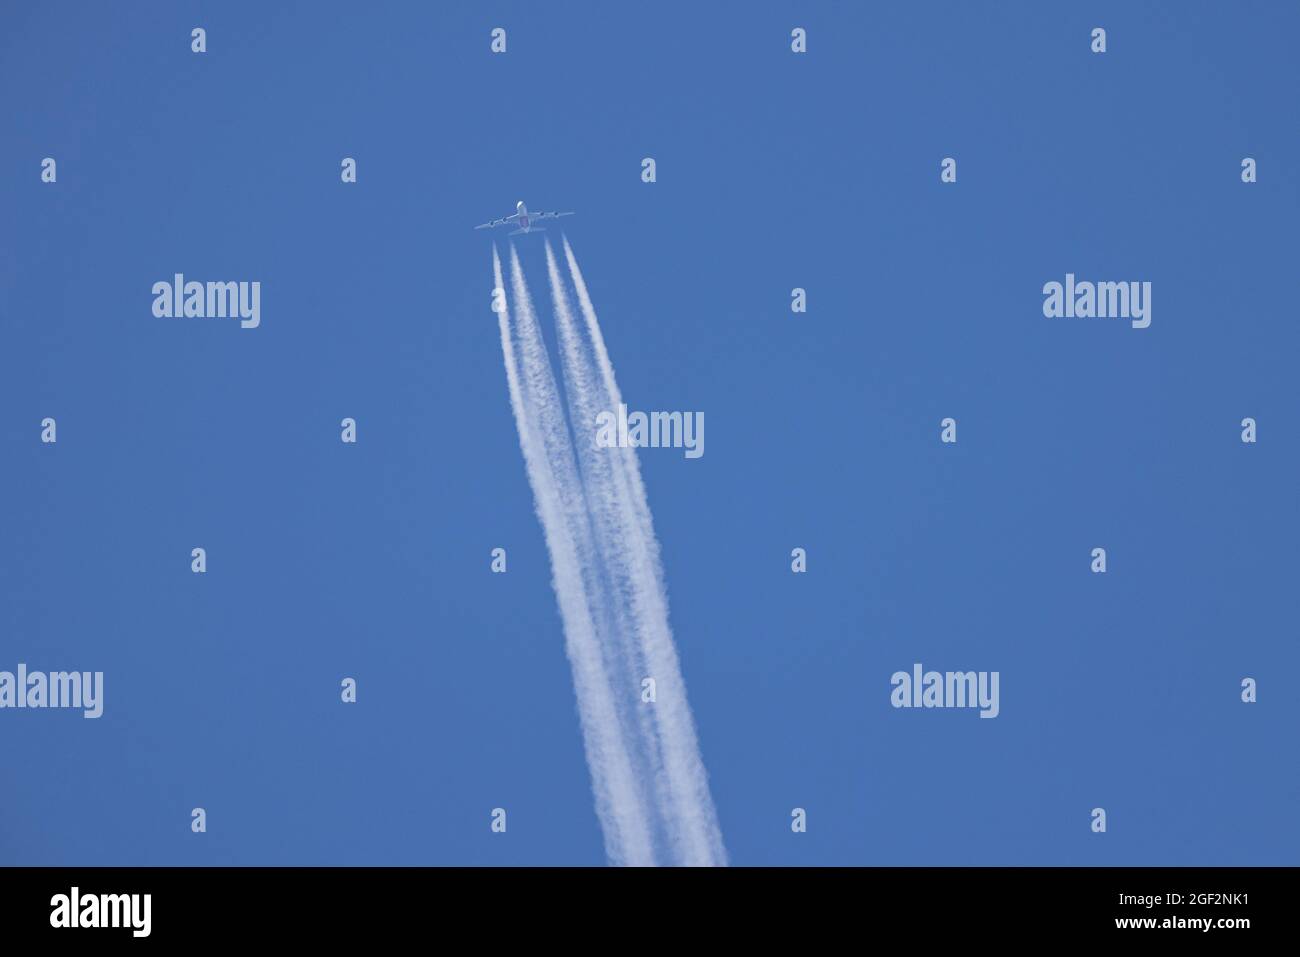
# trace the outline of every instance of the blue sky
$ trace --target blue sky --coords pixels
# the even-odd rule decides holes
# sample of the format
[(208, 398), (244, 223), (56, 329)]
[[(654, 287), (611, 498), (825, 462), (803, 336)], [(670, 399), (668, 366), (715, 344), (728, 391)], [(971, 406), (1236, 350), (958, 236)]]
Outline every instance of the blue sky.
[[(663, 550), (675, 634), (726, 843), (734, 864), (1294, 864), (1300, 858), (1295, 560), (1297, 444), (1295, 386), (1296, 8), (1279, 4), (683, 4), (264, 4), (8, 4), (0, 18), (0, 448), (0, 668), (104, 670), (105, 714), (0, 710), (0, 864), (601, 864), (603, 857), (546, 554), (511, 417), (491, 301), (490, 240), (469, 227), (527, 204), (578, 211), (566, 223), (630, 406), (705, 413), (706, 455), (646, 449), (640, 458)], [(1002, 714), (891, 709), (889, 675), (912, 667), (1000, 671)], [(262, 326), (153, 317), (151, 285), (179, 271), (194, 279), (262, 282)], [(1044, 318), (1041, 286), (1065, 276), (1153, 282), (1153, 325)], [(519, 248), (553, 344), (539, 237), (520, 237)], [(358, 703), (339, 703), (341, 677), (358, 678)], [(489, 573), (495, 546), (509, 549), (509, 573)], [(1259, 680), (1258, 704), (1239, 701), (1242, 677)], [(343, 416), (358, 420), (357, 445), (338, 441)], [(808, 29), (808, 54), (790, 53), (792, 27)], [(357, 158), (358, 183), (340, 183), (341, 157)], [(1093, 547), (1108, 549), (1107, 574), (1088, 572)], [(1258, 444), (1239, 441), (1242, 417), (1259, 421)], [(58, 419), (58, 444), (39, 442), (43, 417)], [(957, 445), (939, 443), (943, 417), (958, 420)], [(495, 806), (509, 810), (508, 834), (488, 830)], [(791, 808), (808, 809), (808, 833), (790, 832)], [(1107, 53), (1089, 52), (1092, 27), (1107, 28)], [(808, 573), (790, 573), (793, 547), (808, 549)], [(495, 26), (508, 30), (508, 53), (488, 52)], [(808, 289), (808, 313), (790, 313), (794, 286)], [(58, 183), (39, 181), (44, 156), (58, 159)], [(939, 182), (945, 156), (958, 159), (958, 183)], [(192, 27), (207, 29), (208, 53), (190, 52)], [(208, 550), (208, 573), (190, 573), (194, 546)], [(202, 806), (209, 832), (190, 833), (190, 808)], [(1259, 182), (1240, 182), (1244, 156), (1258, 160)], [(1095, 806), (1107, 808), (1107, 834), (1088, 829)], [(657, 159), (657, 183), (640, 182), (644, 156)]]

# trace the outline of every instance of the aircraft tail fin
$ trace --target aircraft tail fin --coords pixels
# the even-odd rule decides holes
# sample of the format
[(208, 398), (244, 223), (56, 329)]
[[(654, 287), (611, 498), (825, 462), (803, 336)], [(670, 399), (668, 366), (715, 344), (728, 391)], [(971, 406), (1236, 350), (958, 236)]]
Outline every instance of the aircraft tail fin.
[(546, 231), (545, 228), (533, 226), (527, 229), (519, 229), (507, 234), (511, 236), (529, 233), (530, 232)]

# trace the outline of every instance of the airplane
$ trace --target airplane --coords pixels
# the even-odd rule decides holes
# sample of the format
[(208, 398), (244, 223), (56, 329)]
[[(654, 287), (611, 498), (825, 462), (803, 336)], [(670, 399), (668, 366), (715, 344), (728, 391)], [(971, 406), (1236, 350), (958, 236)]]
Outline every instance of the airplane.
[(564, 216), (573, 215), (573, 212), (529, 212), (524, 202), (518, 201), (515, 214), (476, 226), (475, 229), (486, 229), (508, 224), (517, 224), (520, 228), (513, 231), (507, 235), (526, 234), (535, 231), (546, 231), (543, 227), (532, 225), (539, 220), (557, 218)]

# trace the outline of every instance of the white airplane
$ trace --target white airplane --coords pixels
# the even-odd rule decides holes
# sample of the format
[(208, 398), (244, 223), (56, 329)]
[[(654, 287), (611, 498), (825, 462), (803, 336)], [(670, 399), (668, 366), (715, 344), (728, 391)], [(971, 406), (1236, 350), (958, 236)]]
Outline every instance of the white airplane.
[(516, 207), (516, 212), (509, 216), (476, 226), (475, 229), (486, 229), (509, 224), (515, 224), (520, 227), (507, 235), (525, 234), (534, 231), (545, 231), (543, 227), (533, 225), (536, 221), (573, 215), (573, 212), (529, 212), (524, 202), (519, 200)]

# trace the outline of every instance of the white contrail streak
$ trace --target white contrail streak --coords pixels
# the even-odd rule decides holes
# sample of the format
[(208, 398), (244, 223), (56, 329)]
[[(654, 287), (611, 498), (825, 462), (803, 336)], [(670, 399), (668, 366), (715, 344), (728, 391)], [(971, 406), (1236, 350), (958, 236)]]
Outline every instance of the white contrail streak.
[[(572, 669), (585, 750), (608, 859), (615, 864), (642, 865), (654, 863), (650, 828), (604, 663), (591, 602), (596, 588), (582, 572), (593, 564), (581, 554), (585, 544), (575, 530), (575, 515), (585, 509), (553, 379), (517, 258), (512, 246), (512, 282), (519, 330), (518, 355), (507, 308), (502, 300), (498, 319), (510, 398), (526, 468), (552, 563), (553, 581), (565, 634), (566, 650)], [(505, 291), (500, 260), (494, 245), (493, 258), (495, 288)]]
[(599, 375), (592, 369), (579, 340), (548, 244), (548, 259), (565, 362), (566, 380), (584, 472), (596, 536), (620, 604), (624, 602), (635, 646), (632, 667), (657, 680), (657, 701), (647, 707), (655, 732), (642, 748), (663, 771), (657, 792), (677, 863), (696, 865), (723, 865), (726, 857), (669, 624), (667, 598), (652, 519), (634, 448), (595, 448), (595, 412), (606, 410), (616, 413), (621, 397), (590, 295), (566, 237), (565, 254)]
[(657, 675), (649, 668), (638, 637), (644, 612), (628, 545), (624, 499), (619, 493), (621, 478), (610, 449), (596, 448), (595, 423), (602, 399), (601, 379), (572, 314), (553, 250), (547, 241), (545, 248), (567, 398), (593, 535), (608, 597), (605, 603), (610, 612), (607, 642), (609, 674), (616, 696), (636, 712), (627, 717), (639, 734), (634, 764), (644, 768), (658, 813), (657, 831), (675, 852), (671, 859), (679, 862), (689, 856), (680, 852), (673, 822), (676, 815), (665, 771), (654, 704), (641, 701), (641, 680)]

